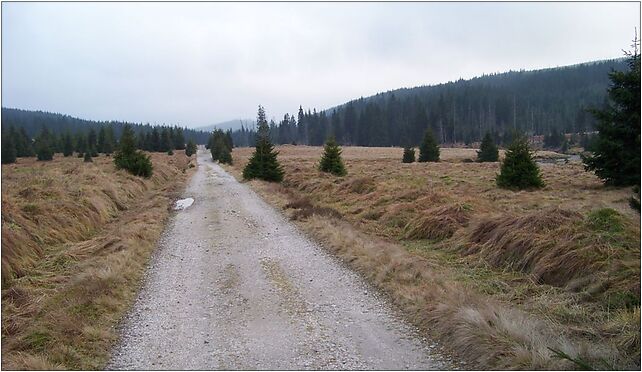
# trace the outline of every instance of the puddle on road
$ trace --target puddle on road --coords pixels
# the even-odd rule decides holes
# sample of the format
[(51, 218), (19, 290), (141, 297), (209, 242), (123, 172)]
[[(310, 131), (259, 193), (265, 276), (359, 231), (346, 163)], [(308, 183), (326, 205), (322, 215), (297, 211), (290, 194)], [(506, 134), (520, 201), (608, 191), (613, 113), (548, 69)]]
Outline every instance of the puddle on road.
[(181, 210), (185, 209), (189, 207), (194, 203), (194, 199), (192, 198), (184, 198), (186, 199), (181, 199), (176, 201), (174, 206), (174, 210)]

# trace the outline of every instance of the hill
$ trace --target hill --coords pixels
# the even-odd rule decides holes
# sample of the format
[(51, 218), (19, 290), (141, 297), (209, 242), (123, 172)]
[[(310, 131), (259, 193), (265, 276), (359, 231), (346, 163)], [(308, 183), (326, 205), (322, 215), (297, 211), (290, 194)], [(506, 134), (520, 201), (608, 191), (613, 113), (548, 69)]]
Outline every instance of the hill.
[[(34, 111), (3, 107), (1, 113), (3, 131), (13, 126), (17, 129), (23, 128), (29, 137), (33, 138), (40, 132), (43, 127), (47, 127), (52, 134), (58, 136), (67, 132), (75, 133), (86, 133), (92, 128), (97, 131), (103, 126), (111, 126), (115, 134), (116, 138), (119, 138), (123, 127), (127, 124), (131, 125), (136, 134), (151, 132), (155, 126), (148, 124), (141, 124), (116, 121), (96, 121), (76, 118), (68, 115), (39, 111)], [(210, 133), (205, 131), (186, 128), (182, 128), (186, 141), (190, 139), (194, 140), (198, 144), (206, 144)]]
[[(594, 123), (587, 109), (601, 106), (606, 100), (606, 91), (609, 84), (608, 73), (612, 70), (626, 70), (626, 63), (622, 58), (563, 67), (529, 71), (512, 71), (436, 85), (397, 89), (350, 101), (342, 105), (322, 111), (299, 109), (296, 122), (290, 114), (272, 128), (273, 141), (280, 144), (291, 143), (321, 145), (328, 136), (333, 135), (340, 144), (366, 146), (417, 145), (426, 129), (430, 128), (441, 143), (458, 144), (477, 142), (488, 131), (493, 134), (497, 142), (504, 143), (509, 141), (514, 130), (519, 130), (531, 135), (544, 135), (556, 131), (568, 133), (579, 133), (592, 131)], [(244, 133), (235, 133), (235, 143), (243, 146)]]
[(220, 129), (225, 131), (230, 130), (234, 131), (241, 130), (242, 127), (249, 128), (254, 128), (254, 120), (250, 119), (235, 119), (211, 125), (200, 127), (195, 128), (195, 130), (205, 131), (206, 132), (210, 132), (216, 129)]

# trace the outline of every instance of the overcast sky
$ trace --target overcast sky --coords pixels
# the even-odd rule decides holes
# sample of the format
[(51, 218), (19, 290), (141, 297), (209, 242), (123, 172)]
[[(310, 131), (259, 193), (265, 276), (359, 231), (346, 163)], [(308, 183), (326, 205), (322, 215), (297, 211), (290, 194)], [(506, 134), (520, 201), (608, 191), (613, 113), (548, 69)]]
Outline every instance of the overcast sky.
[(627, 49), (640, 22), (639, 3), (236, 3), (6, 3), (2, 4), (2, 106), (58, 112), (87, 119), (179, 124), (194, 127), (240, 118), (254, 118), (258, 104), (265, 106), (269, 117), (280, 118), (286, 112), (296, 112), (299, 106), (325, 109), (355, 98), (397, 88), (438, 83), (513, 69), (531, 69), (559, 66), (594, 60), (621, 57), (623, 49)]

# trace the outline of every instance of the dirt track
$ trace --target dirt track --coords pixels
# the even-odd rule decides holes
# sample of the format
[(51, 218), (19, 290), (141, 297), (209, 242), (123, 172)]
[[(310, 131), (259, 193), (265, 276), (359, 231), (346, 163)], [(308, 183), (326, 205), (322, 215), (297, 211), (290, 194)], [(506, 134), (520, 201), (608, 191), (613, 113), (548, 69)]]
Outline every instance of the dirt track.
[(434, 345), (419, 337), (415, 329), (402, 320), (380, 296), (356, 275), (304, 236), (290, 223), (246, 186), (239, 183), (210, 160), (207, 153), (199, 152), (199, 167), (184, 195), (195, 198), (194, 204), (172, 217), (153, 259), (137, 301), (122, 325), (121, 342), (114, 350), (108, 369), (441, 369), (453, 368), (449, 362), (433, 351)]

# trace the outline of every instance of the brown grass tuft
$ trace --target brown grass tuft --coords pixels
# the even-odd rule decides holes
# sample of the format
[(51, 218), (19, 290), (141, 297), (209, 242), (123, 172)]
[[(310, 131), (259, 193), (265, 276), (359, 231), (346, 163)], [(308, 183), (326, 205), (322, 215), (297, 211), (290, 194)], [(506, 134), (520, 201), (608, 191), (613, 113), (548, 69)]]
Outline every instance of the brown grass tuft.
[(404, 238), (409, 239), (422, 239), (441, 240), (449, 238), (460, 228), (466, 224), (470, 218), (470, 207), (464, 204), (445, 206), (434, 208), (424, 211), (420, 217), (406, 225), (405, 230)]

